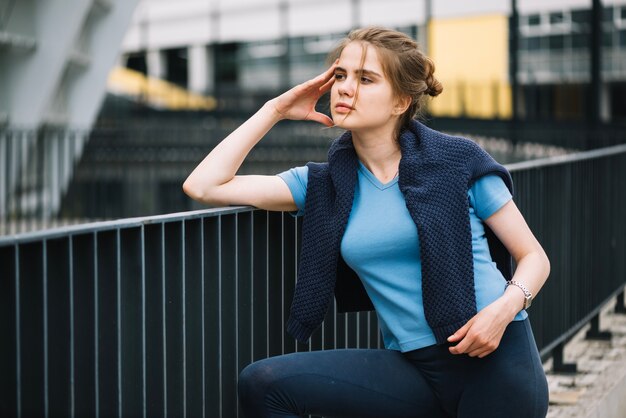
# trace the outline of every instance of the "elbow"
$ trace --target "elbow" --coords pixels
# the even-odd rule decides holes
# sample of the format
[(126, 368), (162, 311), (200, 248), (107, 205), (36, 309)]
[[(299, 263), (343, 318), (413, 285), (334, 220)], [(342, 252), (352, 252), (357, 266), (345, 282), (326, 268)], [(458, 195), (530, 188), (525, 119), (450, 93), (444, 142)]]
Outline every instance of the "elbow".
[(541, 265), (540, 269), (543, 271), (544, 282), (548, 278), (551, 270), (551, 265), (550, 260), (545, 251), (540, 245), (537, 252), (536, 264), (537, 263), (540, 267)]
[(192, 199), (198, 201), (203, 202), (207, 202), (201, 188), (191, 180), (188, 178), (182, 185), (183, 192)]
[(189, 178), (182, 184), (182, 189), (185, 194), (191, 198), (195, 200), (196, 196), (196, 191), (191, 182)]
[(194, 200), (207, 205), (215, 207), (220, 206), (225, 206), (224, 202), (222, 202), (214, 191), (215, 189), (210, 189), (206, 187), (206, 185), (195, 183), (188, 178), (182, 185), (183, 192), (189, 197)]
[(551, 271), (551, 264), (547, 254), (546, 255), (544, 251), (545, 265), (545, 274), (546, 280), (549, 276)]

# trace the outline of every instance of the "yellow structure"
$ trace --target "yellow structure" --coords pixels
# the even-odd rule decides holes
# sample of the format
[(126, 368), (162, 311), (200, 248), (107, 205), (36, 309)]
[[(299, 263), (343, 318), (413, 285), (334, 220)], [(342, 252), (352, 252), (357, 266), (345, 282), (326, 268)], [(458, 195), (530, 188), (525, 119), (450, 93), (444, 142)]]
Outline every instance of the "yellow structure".
[(463, 116), (478, 118), (511, 118), (511, 91), (508, 74), (508, 44), (509, 40), (508, 17), (504, 15), (484, 15), (471, 17), (442, 19), (432, 19), (429, 28), (429, 55), (434, 61), (436, 66), (435, 77), (443, 83), (443, 93), (429, 103), (429, 110), (433, 115), (454, 117)]
[(216, 108), (217, 102), (213, 97), (209, 97), (193, 93), (167, 81), (145, 76), (142, 73), (121, 67), (116, 67), (109, 74), (107, 86), (107, 90), (112, 93), (127, 96), (155, 108), (174, 110), (212, 110)]

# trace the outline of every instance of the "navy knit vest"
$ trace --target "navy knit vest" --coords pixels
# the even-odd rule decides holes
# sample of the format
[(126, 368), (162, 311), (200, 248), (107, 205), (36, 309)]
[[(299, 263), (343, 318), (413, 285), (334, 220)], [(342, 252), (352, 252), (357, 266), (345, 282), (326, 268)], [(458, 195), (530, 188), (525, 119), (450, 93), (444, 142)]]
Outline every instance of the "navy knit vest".
[[(472, 245), (467, 191), (478, 178), (490, 173), (499, 174), (513, 195), (513, 186), (509, 172), (473, 141), (437, 132), (416, 121), (412, 121), (410, 128), (402, 132), (399, 139), (402, 155), (399, 167), (399, 186), (418, 231), (422, 269), (422, 286), (425, 317), (439, 344), (445, 343), (447, 338), (476, 314)], [(322, 322), (335, 293), (339, 312), (371, 310), (373, 306), (355, 272), (346, 265), (340, 254), (340, 245), (352, 207), (358, 172), (358, 161), (349, 130), (331, 144), (327, 163), (308, 163), (308, 181), (303, 222), (302, 241), (297, 282), (286, 330), (300, 342), (307, 342), (311, 334)], [(485, 229), (492, 258), (507, 280), (512, 276), (511, 255), (485, 223)]]

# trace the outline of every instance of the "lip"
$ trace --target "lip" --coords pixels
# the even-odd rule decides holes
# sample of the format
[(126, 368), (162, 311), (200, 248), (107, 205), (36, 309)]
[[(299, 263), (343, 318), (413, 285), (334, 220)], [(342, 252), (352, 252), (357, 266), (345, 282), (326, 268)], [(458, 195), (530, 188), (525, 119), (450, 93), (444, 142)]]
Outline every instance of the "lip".
[(347, 113), (353, 110), (353, 109), (349, 104), (341, 102), (338, 102), (334, 107), (337, 112), (342, 113)]

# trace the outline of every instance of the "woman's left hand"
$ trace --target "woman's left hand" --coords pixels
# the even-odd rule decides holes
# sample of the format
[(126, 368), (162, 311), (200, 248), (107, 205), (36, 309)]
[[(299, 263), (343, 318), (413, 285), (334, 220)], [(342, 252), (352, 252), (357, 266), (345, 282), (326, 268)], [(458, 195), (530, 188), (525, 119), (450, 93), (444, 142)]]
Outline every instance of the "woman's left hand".
[(452, 354), (462, 354), (466, 353), (471, 357), (477, 357), (481, 358), (486, 356), (497, 349), (507, 325), (513, 320), (506, 305), (502, 303), (503, 299), (498, 299), (480, 311), (463, 326), (447, 339), (450, 342), (459, 342), (456, 346), (450, 347), (449, 350)]

